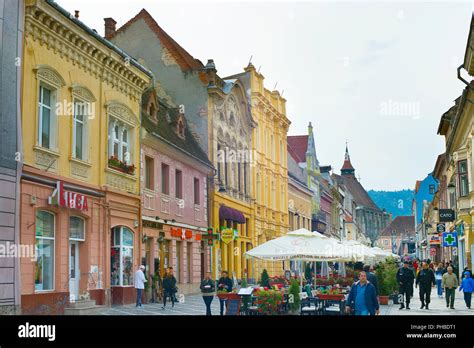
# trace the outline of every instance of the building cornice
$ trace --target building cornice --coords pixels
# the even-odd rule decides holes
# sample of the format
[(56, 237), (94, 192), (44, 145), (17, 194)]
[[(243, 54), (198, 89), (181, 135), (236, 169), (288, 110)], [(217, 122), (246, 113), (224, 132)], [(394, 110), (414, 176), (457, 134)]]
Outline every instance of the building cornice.
[(68, 18), (55, 11), (44, 2), (38, 1), (26, 7), (25, 26), (25, 38), (30, 38), (67, 61), (106, 83), (134, 100), (139, 101), (143, 92), (149, 85), (151, 77), (130, 63), (131, 58), (125, 59), (112, 49), (99, 42), (81, 28), (72, 23), (68, 23)]

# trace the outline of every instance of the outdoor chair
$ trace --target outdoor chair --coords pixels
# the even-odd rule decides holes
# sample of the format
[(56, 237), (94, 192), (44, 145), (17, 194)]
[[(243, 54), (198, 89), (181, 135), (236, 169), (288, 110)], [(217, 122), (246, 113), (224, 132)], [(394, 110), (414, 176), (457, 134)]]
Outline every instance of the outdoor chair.
[(344, 300), (338, 301), (340, 300), (324, 300), (322, 315), (344, 315), (344, 305), (345, 301)]
[(248, 315), (258, 315), (258, 306), (256, 302), (257, 301), (257, 297), (253, 296), (251, 298), (251, 303), (249, 307), (248, 308)]
[(320, 301), (315, 298), (306, 298), (301, 301), (301, 310), (300, 314), (303, 315), (317, 315), (320, 311), (320, 306), (319, 302)]

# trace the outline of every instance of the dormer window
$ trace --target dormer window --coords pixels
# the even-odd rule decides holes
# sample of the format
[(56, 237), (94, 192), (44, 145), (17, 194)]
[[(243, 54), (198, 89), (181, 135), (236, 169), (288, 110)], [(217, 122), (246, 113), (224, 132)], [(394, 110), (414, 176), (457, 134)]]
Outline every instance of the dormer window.
[(152, 121), (152, 122), (156, 124), (158, 120), (157, 117), (157, 110), (158, 110), (153, 100), (151, 100), (148, 107), (148, 113), (149, 117)]

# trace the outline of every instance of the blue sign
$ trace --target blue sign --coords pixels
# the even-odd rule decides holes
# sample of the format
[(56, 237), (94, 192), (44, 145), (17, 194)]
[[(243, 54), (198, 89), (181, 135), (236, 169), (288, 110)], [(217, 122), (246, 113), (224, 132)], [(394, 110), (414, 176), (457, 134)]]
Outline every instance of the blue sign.
[(447, 232), (443, 233), (443, 247), (457, 247), (457, 237), (456, 232)]
[(461, 223), (460, 224), (456, 226), (456, 230), (459, 236), (463, 236), (464, 234), (464, 225), (465, 224)]

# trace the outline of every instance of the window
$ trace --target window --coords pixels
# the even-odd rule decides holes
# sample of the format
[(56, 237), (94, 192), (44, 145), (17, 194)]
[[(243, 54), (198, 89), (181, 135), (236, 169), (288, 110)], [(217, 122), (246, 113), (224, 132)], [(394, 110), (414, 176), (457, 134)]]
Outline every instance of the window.
[(435, 194), (435, 185), (429, 185), (429, 193), (431, 194)]
[(194, 203), (195, 205), (199, 205), (200, 203), (200, 189), (199, 180), (198, 178), (194, 178)]
[(134, 273), (133, 266), (133, 244), (134, 236), (132, 231), (125, 227), (119, 226), (121, 227), (113, 227), (111, 235), (111, 286), (128, 286), (133, 285), (133, 277)]
[(242, 192), (241, 181), (242, 183), (241, 172), (241, 164), (239, 163), (237, 163), (237, 187), (239, 192)]
[(182, 119), (181, 118), (178, 122), (178, 135), (183, 138), (185, 137), (185, 134), (184, 129), (185, 131), (184, 123)]
[(167, 164), (163, 163), (162, 162), (161, 170), (161, 174), (162, 178), (161, 182), (162, 188), (162, 193), (166, 195), (169, 195), (169, 167)]
[(145, 156), (145, 187), (150, 190), (154, 190), (154, 161), (151, 157)]
[(220, 144), (217, 144), (217, 171), (218, 179), (219, 183), (222, 183), (222, 166), (221, 168), (222, 162), (221, 164), (223, 155), (221, 152), (222, 151), (221, 146)]
[(76, 216), (72, 216), (70, 217), (69, 230), (69, 238), (70, 240), (79, 241), (85, 241), (85, 224), (84, 219), (81, 218)]
[(467, 166), (467, 160), (463, 160), (458, 162), (458, 168), (459, 188), (459, 193), (461, 197), (469, 195), (468, 169)]
[(182, 186), (183, 188), (182, 177), (182, 171), (178, 170), (176, 170), (175, 173), (175, 190), (176, 198), (182, 199), (183, 197), (183, 191)]
[(243, 175), (244, 175), (243, 179), (244, 183), (244, 193), (246, 196), (248, 191), (247, 188), (247, 163), (244, 163), (243, 166), (244, 171)]
[(36, 216), (36, 254), (37, 258), (35, 264), (35, 290), (39, 291), (48, 290), (54, 290), (54, 248), (55, 226), (55, 215), (46, 211), (37, 211)]
[(88, 115), (87, 114), (87, 110), (89, 109), (88, 104), (82, 101), (75, 99), (74, 102), (73, 130), (73, 146), (72, 148), (73, 152), (72, 157), (81, 160), (86, 160), (86, 150), (85, 152), (87, 142), (86, 133), (86, 123)]
[(40, 84), (39, 97), (39, 108), (38, 131), (38, 142), (39, 146), (50, 149), (55, 147), (53, 143), (53, 136), (55, 124), (55, 111), (53, 97), (54, 93), (53, 90), (46, 87)]
[(131, 129), (127, 126), (113, 119), (111, 119), (109, 126), (109, 157), (114, 157), (120, 161), (128, 165), (132, 163), (131, 153), (132, 135)]

